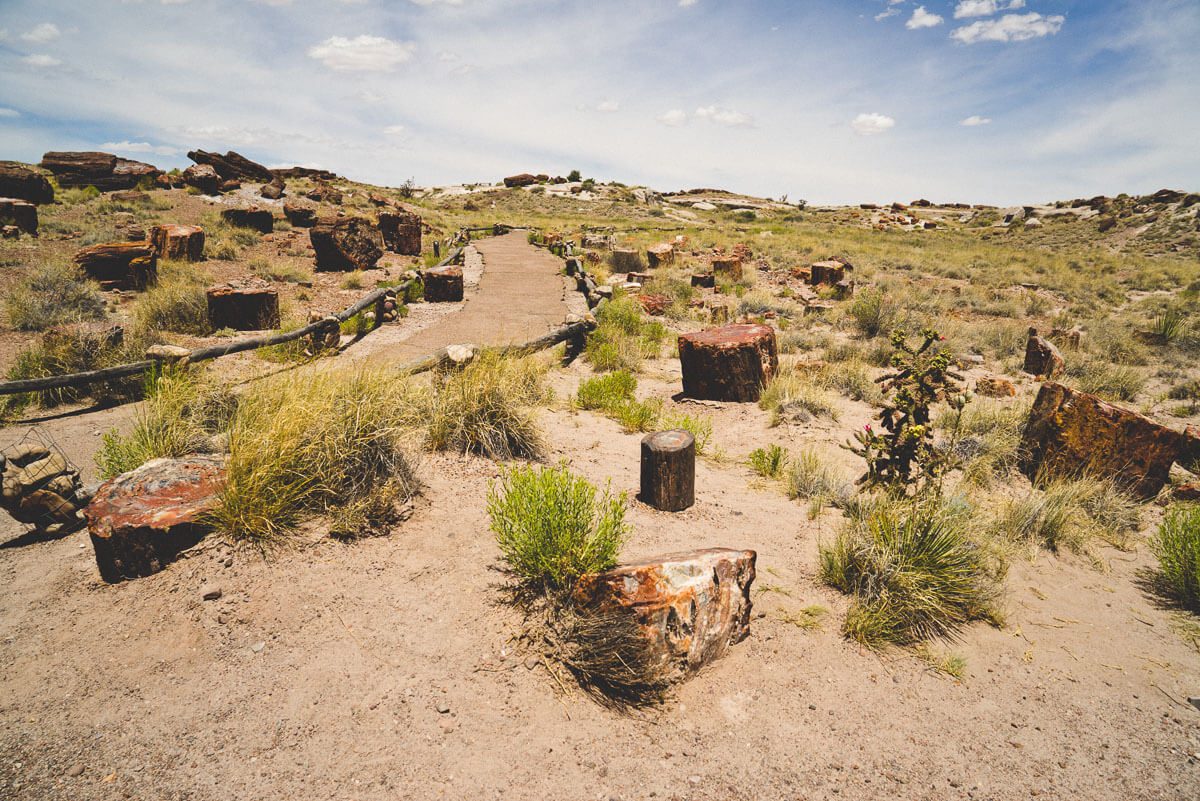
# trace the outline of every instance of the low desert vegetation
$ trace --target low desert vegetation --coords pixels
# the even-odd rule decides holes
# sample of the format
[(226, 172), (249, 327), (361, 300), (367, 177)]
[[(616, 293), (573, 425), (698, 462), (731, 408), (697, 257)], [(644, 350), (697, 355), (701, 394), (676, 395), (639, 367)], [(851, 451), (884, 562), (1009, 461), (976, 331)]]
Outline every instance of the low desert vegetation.
[(211, 282), (211, 276), (191, 264), (163, 260), (159, 265), (159, 277), (157, 283), (143, 293), (135, 309), (135, 318), (138, 326), (149, 331), (163, 331), (201, 336), (213, 333), (209, 321), (206, 288)]
[(53, 326), (67, 323), (103, 320), (106, 316), (106, 304), (95, 281), (85, 278), (75, 265), (62, 261), (49, 261), (38, 266), (9, 292), (4, 302), (10, 326), (19, 331), (42, 331)]
[(637, 372), (646, 358), (657, 358), (667, 334), (666, 328), (657, 321), (643, 322), (640, 305), (636, 299), (623, 296), (616, 297), (599, 307), (596, 313), (597, 328), (588, 336), (584, 356), (596, 369), (602, 371), (625, 370)]
[(761, 476), (768, 478), (779, 478), (785, 467), (789, 458), (787, 451), (777, 444), (772, 443), (765, 448), (757, 448), (749, 454), (749, 462), (752, 468)]
[(647, 432), (669, 429), (681, 429), (690, 432), (695, 440), (696, 454), (701, 455), (708, 454), (712, 443), (712, 422), (710, 418), (666, 408), (662, 400), (654, 397), (638, 401), (634, 395), (638, 382), (630, 372), (622, 370), (593, 378), (582, 383), (574, 399), (574, 404), (580, 409), (601, 411), (618, 422), (626, 432)]
[(1141, 508), (1137, 501), (1119, 488), (1113, 481), (1086, 477), (1059, 477), (1037, 480), (1027, 494), (1002, 504), (992, 524), (993, 533), (1000, 541), (1025, 548), (1040, 547), (1053, 551), (1066, 550), (1098, 559), (1096, 548), (1101, 542), (1126, 549), (1131, 544), (1130, 537), (1140, 528)]
[[(1160, 584), (1167, 594), (1184, 607), (1194, 613), (1200, 614), (1200, 504), (1177, 504), (1168, 509), (1159, 528), (1150, 541), (1150, 546), (1159, 561), (1159, 574)], [(1200, 628), (1192, 621), (1193, 637), (1200, 633)]]

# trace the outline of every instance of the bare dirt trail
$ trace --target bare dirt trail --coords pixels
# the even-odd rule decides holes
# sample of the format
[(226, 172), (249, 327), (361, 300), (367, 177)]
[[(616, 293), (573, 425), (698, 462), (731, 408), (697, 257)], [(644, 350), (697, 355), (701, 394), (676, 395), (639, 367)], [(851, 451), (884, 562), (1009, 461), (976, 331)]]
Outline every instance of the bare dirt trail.
[(384, 329), (374, 333), (350, 350), (354, 360), (367, 355), (373, 360), (402, 362), (423, 357), (449, 344), (502, 345), (521, 343), (537, 337), (561, 325), (569, 310), (568, 295), (573, 293), (573, 287), (562, 274), (563, 262), (546, 251), (527, 244), (525, 231), (517, 230), (503, 236), (480, 239), (468, 247), (464, 266), (465, 292), (461, 307), (440, 315), (436, 321), (410, 334), (411, 326)]

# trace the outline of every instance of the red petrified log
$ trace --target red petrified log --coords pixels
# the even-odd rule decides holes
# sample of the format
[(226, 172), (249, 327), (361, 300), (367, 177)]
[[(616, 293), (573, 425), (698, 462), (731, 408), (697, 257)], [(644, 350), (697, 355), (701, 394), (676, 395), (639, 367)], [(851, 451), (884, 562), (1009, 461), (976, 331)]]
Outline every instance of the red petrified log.
[(208, 318), (213, 329), (231, 328), (235, 330), (260, 330), (276, 328), (280, 325), (280, 316), (277, 290), (264, 283), (242, 284), (228, 283), (211, 287), (207, 291)]
[(837, 284), (845, 278), (844, 274), (845, 266), (842, 262), (834, 261), (826, 261), (812, 264), (810, 270), (810, 280), (811, 285), (828, 284)]
[(984, 377), (978, 379), (976, 385), (976, 391), (979, 395), (987, 397), (1015, 397), (1017, 393), (1015, 387), (1010, 380), (1000, 378)]
[(464, 285), (462, 267), (455, 265), (449, 265), (438, 269), (426, 271), (424, 275), (424, 299), (428, 302), (458, 302), (463, 300), (464, 294)]
[(755, 324), (734, 324), (679, 336), (678, 343), (684, 394), (692, 398), (725, 401), (758, 401), (763, 386), (777, 372), (778, 362), (774, 329), (767, 325)]
[(712, 258), (711, 262), (712, 270), (716, 279), (728, 282), (734, 282), (742, 279), (742, 262), (739, 258), (732, 256), (717, 255)]
[(1032, 479), (1040, 472), (1072, 476), (1083, 473), (1114, 480), (1142, 497), (1153, 498), (1166, 482), (1170, 468), (1176, 458), (1187, 459), (1189, 436), (1159, 424), (1140, 414), (1116, 406), (1091, 395), (1073, 390), (1057, 383), (1044, 383), (1030, 413), (1020, 448), (1020, 470)]
[(197, 226), (178, 224), (167, 224), (152, 227), (150, 231), (150, 239), (159, 258), (187, 261), (193, 262), (202, 260), (205, 240), (204, 231)]
[(381, 211), (378, 216), (378, 224), (386, 250), (402, 255), (419, 255), (421, 248), (421, 219), (418, 214), (402, 211)]
[(38, 222), (37, 206), (30, 202), (15, 198), (0, 197), (0, 224), (9, 225), (14, 225), (22, 231), (32, 236), (37, 236)]
[(629, 615), (639, 624), (646, 638), (646, 647), (670, 679), (682, 678), (721, 656), (728, 648), (749, 636), (752, 605), (750, 591), (755, 575), (755, 551), (714, 548), (666, 556), (634, 564), (624, 565), (602, 573), (585, 575), (579, 579), (574, 594), (575, 605), (592, 615)]
[(130, 242), (102, 243), (81, 250), (73, 258), (74, 263), (99, 282), (104, 289), (142, 289), (154, 282), (157, 272), (157, 258), (154, 248), (149, 242)]
[(674, 260), (675, 251), (672, 245), (667, 243), (662, 243), (647, 248), (647, 258), (649, 267), (654, 268), (671, 264)]
[(221, 217), (231, 225), (250, 228), (265, 234), (273, 232), (274, 218), (271, 210), (261, 209), (253, 206), (249, 208), (234, 208), (222, 210)]
[(653, 315), (663, 315), (672, 304), (672, 299), (667, 295), (651, 293), (637, 295), (638, 299), (646, 313)]
[(85, 513), (101, 577), (108, 582), (149, 575), (161, 570), (181, 552), (200, 541), (210, 528), (202, 520), (204, 514), (214, 508), (225, 472), (222, 458), (214, 456), (193, 456), (182, 459), (155, 459), (100, 486)]
[(310, 229), (310, 241), (313, 246), (317, 270), (345, 270), (372, 269), (382, 255), (378, 242), (378, 234), (369, 221), (358, 217), (341, 217), (337, 218), (321, 218)]

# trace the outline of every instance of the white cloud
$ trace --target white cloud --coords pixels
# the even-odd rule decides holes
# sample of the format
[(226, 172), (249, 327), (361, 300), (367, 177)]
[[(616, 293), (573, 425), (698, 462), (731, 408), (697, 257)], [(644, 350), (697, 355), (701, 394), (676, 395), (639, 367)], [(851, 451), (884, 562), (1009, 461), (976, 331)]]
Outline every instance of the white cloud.
[(257, 0), (255, 1), (273, 7), (280, 7), (290, 5), (294, 0)]
[(661, 114), (656, 117), (657, 122), (670, 127), (677, 127), (686, 123), (687, 119), (687, 114), (683, 111), (679, 109), (672, 109)]
[(123, 141), (119, 142), (106, 142), (99, 145), (99, 149), (106, 152), (127, 153), (151, 153), (163, 156), (172, 156), (179, 155), (181, 151), (179, 149), (166, 146), (154, 146), (147, 142), (138, 142)]
[(888, 0), (887, 8), (882, 12), (874, 16), (874, 20), (878, 21), (901, 14), (901, 10), (898, 6), (903, 5), (907, 0)]
[(459, 57), (458, 54), (450, 51), (442, 51), (437, 54), (437, 59), (442, 62), (452, 62), (457, 61)]
[(688, 7), (693, 6), (697, 4), (698, 0), (679, 0), (678, 5), (681, 7)]
[(44, 54), (32, 54), (21, 59), (22, 62), (29, 66), (37, 68), (50, 68), (59, 66), (63, 63), (60, 59)]
[(320, 60), (328, 67), (336, 71), (389, 71), (397, 64), (412, 60), (414, 47), (413, 43), (400, 43), (385, 38), (366, 35), (361, 35), (353, 39), (336, 36), (331, 37), (323, 42), (310, 48), (306, 53), (312, 58)]
[(1032, 12), (1024, 15), (1009, 14), (995, 20), (980, 21), (953, 30), (949, 36), (966, 44), (970, 44), (981, 41), (994, 41), (999, 42), (1022, 41), (1056, 34), (1066, 19), (1061, 14), (1045, 17), (1038, 13)]
[(402, 135), (405, 131), (405, 126), (397, 124), (386, 127), (382, 132), (386, 135), (393, 136)]
[(370, 104), (376, 104), (386, 99), (381, 95), (367, 89), (363, 89), (355, 93), (355, 97), (363, 102)]
[(961, 0), (956, 6), (953, 15), (955, 19), (983, 16), (989, 16), (1003, 10), (1015, 10), (1025, 7), (1025, 0), (1010, 0), (1006, 3), (1002, 0)]
[(886, 132), (895, 126), (895, 119), (879, 113), (860, 113), (850, 124), (859, 135), (874, 135)]
[(992, 120), (978, 115), (973, 115), (960, 121), (958, 125), (965, 127), (975, 127), (990, 124)]
[(734, 110), (719, 108), (715, 106), (697, 108), (695, 113), (697, 117), (710, 120), (719, 124), (731, 127), (753, 127), (753, 119), (746, 114)]
[(410, 0), (414, 3), (423, 6), (429, 6), (436, 5), (440, 3), (451, 6), (459, 6), (463, 5), (463, 0)]
[(61, 30), (53, 23), (41, 23), (31, 30), (21, 35), (22, 40), (39, 44), (44, 44), (56, 40), (61, 37)]
[(19, 112), (15, 110), (10, 108), (0, 107), (0, 118), (15, 118), (20, 116)]
[(912, 16), (906, 23), (906, 29), (913, 30), (937, 26), (944, 21), (942, 16), (927, 11), (924, 6), (919, 6), (914, 11)]
[(605, 100), (596, 105), (595, 110), (599, 112), (610, 113), (619, 111), (620, 105), (618, 101), (612, 100)]

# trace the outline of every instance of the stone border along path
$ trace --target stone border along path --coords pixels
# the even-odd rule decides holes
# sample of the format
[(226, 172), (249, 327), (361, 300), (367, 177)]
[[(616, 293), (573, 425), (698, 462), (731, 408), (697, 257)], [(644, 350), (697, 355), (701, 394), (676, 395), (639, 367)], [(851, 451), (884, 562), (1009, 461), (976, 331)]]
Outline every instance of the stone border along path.
[(410, 306), (410, 316), (399, 326), (387, 326), (371, 334), (346, 352), (351, 361), (368, 356), (375, 363), (382, 361), (400, 363), (426, 356), (447, 345), (468, 343), (483, 346), (518, 344), (540, 336), (562, 325), (568, 313), (582, 314), (588, 310), (586, 304), (575, 290), (575, 282), (562, 274), (563, 261), (547, 251), (528, 244), (526, 230), (516, 230), (502, 236), (481, 238), (466, 248), (464, 259), (464, 302), (456, 304), (417, 304)]

